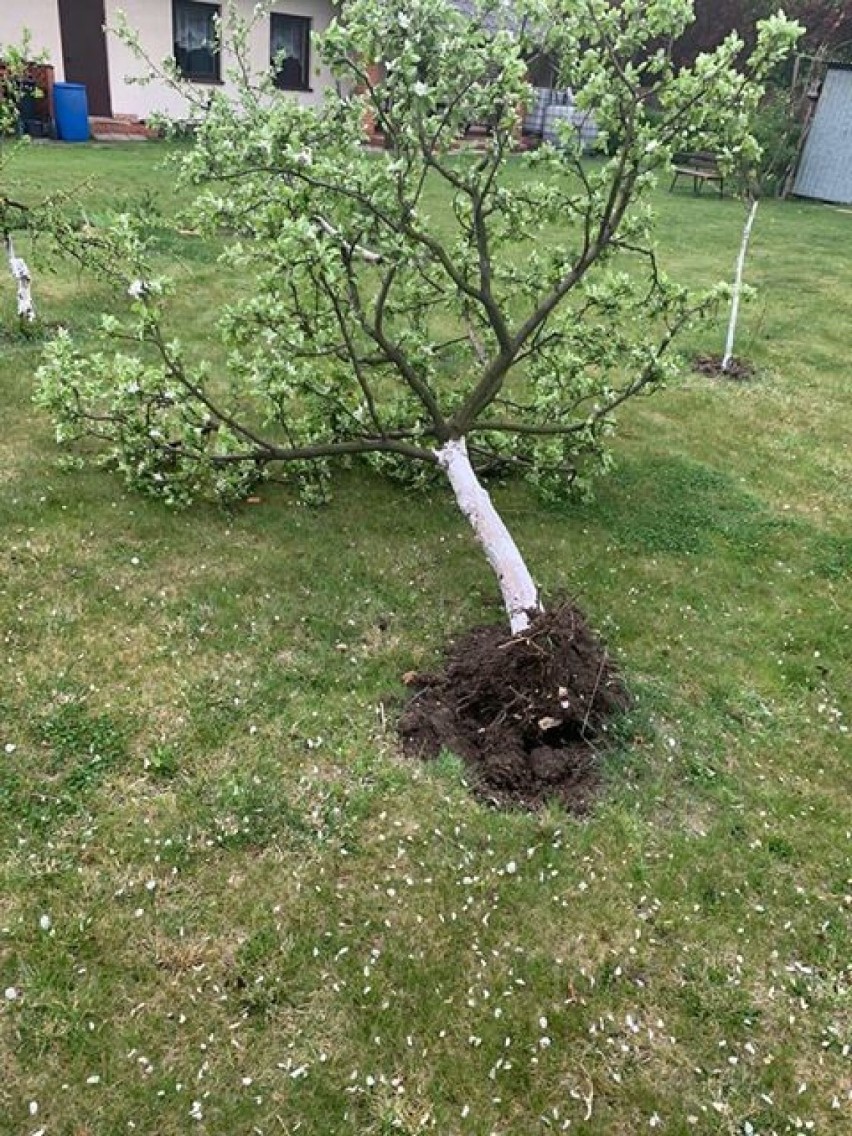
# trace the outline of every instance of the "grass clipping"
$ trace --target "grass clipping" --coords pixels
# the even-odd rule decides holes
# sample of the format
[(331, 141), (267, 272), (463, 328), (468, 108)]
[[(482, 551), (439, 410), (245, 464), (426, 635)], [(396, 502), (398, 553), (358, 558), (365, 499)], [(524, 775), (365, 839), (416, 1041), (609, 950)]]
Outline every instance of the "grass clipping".
[(413, 690), (397, 725), (406, 755), (431, 760), (447, 749), (463, 759), (473, 791), (481, 799), (499, 807), (537, 808), (552, 799), (574, 812), (586, 811), (599, 785), (598, 753), (606, 744), (609, 724), (629, 707), (630, 696), (605, 647), (573, 604), (567, 603), (536, 617), (525, 632), (508, 637), (505, 625), (474, 628), (449, 647), (443, 668), (435, 674), (411, 674), (405, 680)]

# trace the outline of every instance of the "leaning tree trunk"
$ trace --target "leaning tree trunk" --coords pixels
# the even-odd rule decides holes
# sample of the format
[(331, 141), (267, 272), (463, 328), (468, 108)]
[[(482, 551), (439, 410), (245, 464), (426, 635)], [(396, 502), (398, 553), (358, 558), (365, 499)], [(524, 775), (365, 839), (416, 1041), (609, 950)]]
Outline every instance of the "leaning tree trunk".
[(469, 457), (464, 439), (452, 439), (435, 451), (439, 464), (446, 472), (461, 510), (467, 518), (480, 545), (497, 577), (512, 633), (522, 632), (530, 625), (530, 615), (542, 610), (537, 589), (514, 540), (477, 476)]
[(23, 322), (35, 322), (36, 314), (31, 292), (31, 276), (26, 262), (15, 254), (14, 247), (11, 236), (7, 234), (5, 240), (10, 272), (17, 285), (18, 315)]
[(737, 326), (742, 289), (745, 262), (752, 231), (759, 203), (759, 199), (755, 197), (752, 201), (744, 227), (741, 245), (736, 265), (735, 276), (725, 350), (721, 365), (721, 370), (726, 373), (731, 365), (733, 357), (734, 342)]

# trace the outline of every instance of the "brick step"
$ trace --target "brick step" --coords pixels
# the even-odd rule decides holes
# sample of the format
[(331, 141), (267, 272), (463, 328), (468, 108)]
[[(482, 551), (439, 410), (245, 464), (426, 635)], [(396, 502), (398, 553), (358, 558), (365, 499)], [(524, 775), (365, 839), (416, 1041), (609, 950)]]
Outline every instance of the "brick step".
[(97, 141), (142, 141), (156, 138), (159, 134), (137, 119), (129, 117), (120, 117), (108, 118), (97, 116), (90, 116), (89, 121), (90, 128), (93, 139)]

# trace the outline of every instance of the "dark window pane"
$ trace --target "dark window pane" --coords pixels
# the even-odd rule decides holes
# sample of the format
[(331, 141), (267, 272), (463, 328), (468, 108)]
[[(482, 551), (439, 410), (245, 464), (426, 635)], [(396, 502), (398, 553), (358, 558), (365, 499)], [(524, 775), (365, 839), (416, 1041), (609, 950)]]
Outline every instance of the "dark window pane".
[(174, 57), (183, 76), (195, 80), (218, 81), (220, 77), (220, 60), (216, 38), (216, 19), (220, 13), (220, 5), (197, 2), (193, 0), (173, 0)]
[(296, 90), (307, 90), (309, 86), (310, 64), (310, 38), (311, 22), (308, 18), (272, 13), (270, 24), (270, 51), (276, 86), (281, 89)]

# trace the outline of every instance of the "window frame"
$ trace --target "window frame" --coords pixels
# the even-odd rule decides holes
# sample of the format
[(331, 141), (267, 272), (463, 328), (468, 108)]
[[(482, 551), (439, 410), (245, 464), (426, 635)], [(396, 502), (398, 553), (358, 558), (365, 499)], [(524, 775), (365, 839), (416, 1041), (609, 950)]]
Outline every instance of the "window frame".
[[(310, 92), (311, 60), (311, 42), (313, 21), (311, 17), (289, 13), (273, 11), (270, 15), (269, 36), (270, 64), (276, 89), (284, 91)], [(284, 22), (298, 26), (302, 36), (303, 59), (299, 60), (301, 72), (298, 84), (284, 81), (280, 70), (275, 65), (275, 56), (276, 52), (273, 48), (275, 25)]]
[[(173, 48), (173, 56), (181, 77), (191, 82), (203, 84), (222, 84), (221, 50), (210, 51), (214, 66), (214, 71), (194, 72), (188, 68), (186, 58), (182, 61), (178, 53), (178, 9), (195, 10), (198, 14), (207, 9), (208, 26), (212, 28), (214, 19), (221, 19), (222, 3), (215, 3), (208, 0), (172, 0)], [(186, 57), (192, 53), (188, 50), (184, 49)]]

